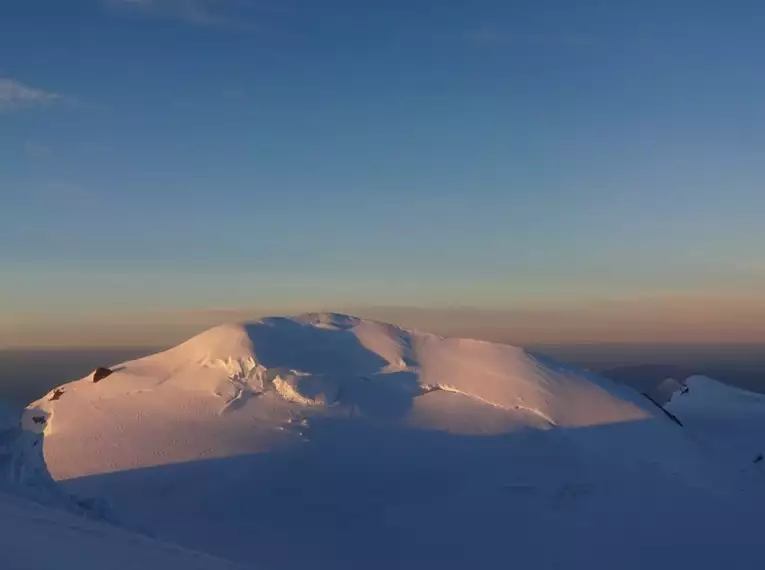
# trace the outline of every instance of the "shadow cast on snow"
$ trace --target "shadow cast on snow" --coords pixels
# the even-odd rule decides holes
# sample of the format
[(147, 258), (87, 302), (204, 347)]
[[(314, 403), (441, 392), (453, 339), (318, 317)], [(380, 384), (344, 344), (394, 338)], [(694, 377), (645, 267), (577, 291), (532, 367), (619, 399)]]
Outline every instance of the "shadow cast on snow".
[[(422, 394), (417, 374), (409, 371), (386, 371), (389, 362), (373, 351), (365, 347), (353, 332), (339, 328), (321, 328), (286, 318), (274, 317), (254, 325), (245, 325), (246, 332), (253, 345), (255, 356), (260, 364), (274, 372), (297, 371), (304, 374), (291, 379), (294, 389), (305, 398), (347, 408), (350, 413), (377, 420), (401, 419), (411, 409), (414, 399)], [(232, 411), (244, 406), (244, 400), (229, 406)]]
[[(676, 474), (671, 440), (664, 454), (642, 448), (639, 442), (662, 433), (683, 439), (682, 429), (663, 419), (572, 429), (526, 430), (495, 436), (472, 436), (377, 425), (368, 420), (352, 419), (316, 419), (307, 433), (308, 440), (265, 453), (160, 466), (80, 478), (62, 482), (73, 493), (107, 497), (122, 520), (146, 523), (157, 537), (261, 568), (299, 569), (488, 568), (517, 565), (522, 568), (637, 568), (717, 567), (751, 563), (759, 541), (755, 519), (732, 530), (730, 522), (754, 515), (749, 512), (720, 510), (722, 504)], [(711, 534), (716, 541), (698, 540)]]
[(330, 328), (320, 328), (285, 318), (268, 318), (261, 324), (245, 325), (246, 332), (252, 342), (258, 361), (267, 368), (292, 369), (311, 374), (321, 375), (334, 374), (340, 369), (361, 375), (376, 373), (388, 364), (385, 360), (362, 345), (357, 337), (349, 330)]

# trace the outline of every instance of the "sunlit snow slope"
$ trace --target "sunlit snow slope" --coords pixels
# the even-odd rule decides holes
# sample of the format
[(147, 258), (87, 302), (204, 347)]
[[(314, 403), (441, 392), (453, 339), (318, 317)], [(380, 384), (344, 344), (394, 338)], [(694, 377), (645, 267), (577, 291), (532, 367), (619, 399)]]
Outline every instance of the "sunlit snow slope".
[(42, 458), (40, 434), (28, 429), (20, 420), (25, 419), (0, 405), (0, 567), (4, 570), (52, 570), (56, 569), (101, 570), (105, 568), (116, 570), (166, 570), (170, 568), (181, 568), (191, 570), (233, 570), (235, 565), (204, 554), (195, 553), (174, 545), (166, 544), (126, 531), (106, 522), (97, 520), (58, 488), (46, 471)]
[(670, 568), (691, 563), (696, 568), (763, 562), (752, 521), (759, 515), (760, 488), (744, 486), (736, 472), (716, 465), (658, 406), (624, 386), (513, 347), (465, 339), (447, 339), (342, 315), (319, 314), (216, 327), (169, 351), (115, 367), (115, 373), (95, 384), (90, 377), (66, 385), (30, 406), (45, 413), (45, 457), (52, 475), (77, 494), (108, 498), (119, 517), (153, 531), (159, 537), (235, 560), (279, 568), (438, 568), (491, 567), (513, 563), (536, 568)]

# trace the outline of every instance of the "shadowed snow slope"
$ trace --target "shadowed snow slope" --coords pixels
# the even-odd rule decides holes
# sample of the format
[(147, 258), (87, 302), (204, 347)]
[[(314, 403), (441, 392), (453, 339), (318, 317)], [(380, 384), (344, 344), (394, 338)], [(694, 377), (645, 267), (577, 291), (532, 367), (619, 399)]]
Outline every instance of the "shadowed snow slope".
[(177, 568), (187, 570), (232, 570), (243, 567), (207, 555), (189, 551), (175, 545), (162, 543), (137, 534), (133, 534), (108, 524), (91, 520), (54, 507), (43, 505), (0, 491), (0, 566), (5, 570), (40, 570), (63, 569), (92, 570), (165, 570)]
[(464, 339), (447, 339), (343, 315), (316, 314), (214, 328), (169, 351), (114, 367), (115, 373), (97, 384), (86, 378), (63, 386), (59, 399), (43, 398), (31, 406), (45, 413), (45, 458), (54, 477), (75, 493), (109, 498), (117, 516), (167, 539), (241, 562), (283, 568), (439, 568), (488, 567), (512, 562), (534, 568), (670, 568), (680, 564), (701, 568), (761, 562), (752, 521), (762, 505), (759, 484), (711, 462), (686, 433), (650, 401), (626, 387), (514, 347)]

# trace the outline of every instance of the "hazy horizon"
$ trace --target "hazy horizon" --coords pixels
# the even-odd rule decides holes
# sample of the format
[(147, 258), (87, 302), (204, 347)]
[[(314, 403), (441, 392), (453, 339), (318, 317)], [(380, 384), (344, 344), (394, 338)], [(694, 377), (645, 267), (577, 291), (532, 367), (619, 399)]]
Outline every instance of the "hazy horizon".
[(604, 301), (545, 308), (537, 307), (519, 309), (384, 307), (361, 307), (281, 306), (270, 311), (251, 309), (161, 310), (128, 312), (110, 311), (74, 317), (24, 315), (0, 322), (0, 348), (159, 347), (175, 344), (216, 325), (257, 319), (268, 316), (290, 315), (315, 311), (342, 312), (448, 336), (462, 336), (519, 345), (542, 344), (582, 345), (598, 344), (765, 344), (765, 307), (758, 306), (756, 297), (738, 299), (699, 296), (683, 298), (671, 297), (632, 301)]

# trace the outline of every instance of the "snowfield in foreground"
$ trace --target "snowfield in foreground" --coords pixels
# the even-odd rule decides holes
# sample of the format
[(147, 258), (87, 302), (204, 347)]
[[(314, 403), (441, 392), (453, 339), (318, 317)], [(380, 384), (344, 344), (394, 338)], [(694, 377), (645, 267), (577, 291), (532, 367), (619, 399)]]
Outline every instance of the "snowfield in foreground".
[(195, 570), (242, 570), (242, 566), (216, 559), (210, 556), (193, 552), (171, 544), (162, 543), (143, 536), (125, 531), (107, 523), (95, 521), (69, 513), (64, 510), (23, 499), (13, 494), (0, 492), (0, 566), (5, 570), (104, 570), (167, 570), (172, 569)]
[(44, 457), (51, 474), (70, 494), (109, 501), (111, 517), (155, 537), (240, 563), (266, 568), (483, 568), (512, 565), (528, 568), (760, 568), (765, 562), (759, 539), (764, 500), (762, 463), (728, 462), (701, 434), (673, 422), (655, 403), (626, 387), (514, 347), (464, 339), (447, 339), (341, 315), (318, 314), (216, 327), (169, 351), (114, 367), (114, 373), (94, 384), (91, 377), (67, 384), (28, 407), (24, 420), (28, 431), (44, 433)]

